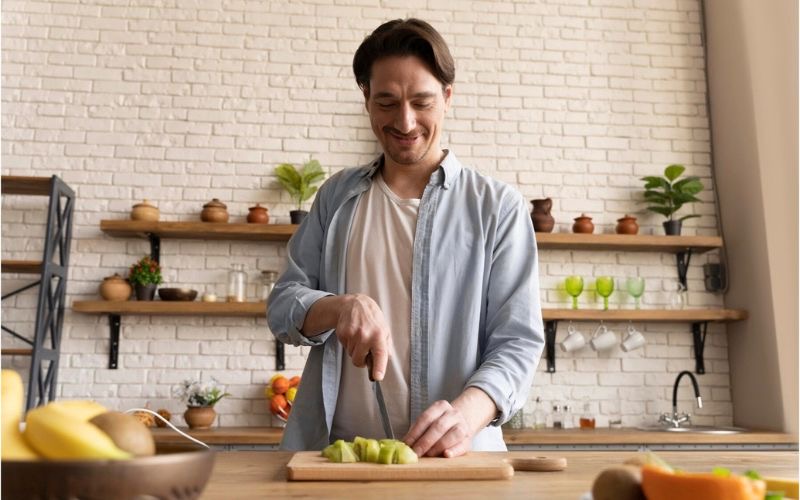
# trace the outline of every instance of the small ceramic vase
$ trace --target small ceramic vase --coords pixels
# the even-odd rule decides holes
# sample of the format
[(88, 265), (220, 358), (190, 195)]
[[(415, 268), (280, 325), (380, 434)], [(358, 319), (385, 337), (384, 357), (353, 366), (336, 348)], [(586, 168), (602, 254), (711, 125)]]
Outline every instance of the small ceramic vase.
[(216, 413), (213, 407), (208, 406), (206, 407), (189, 406), (184, 413), (184, 418), (190, 429), (207, 429), (211, 427), (216, 417)]
[(228, 222), (229, 216), (227, 209), (227, 206), (218, 199), (214, 198), (209, 202), (204, 205), (201, 214), (201, 220), (205, 222), (225, 223)]
[(132, 292), (132, 288), (128, 281), (116, 273), (113, 276), (105, 277), (99, 288), (100, 294), (104, 300), (111, 301), (124, 301), (128, 300)]
[(578, 233), (589, 234), (593, 233), (594, 229), (594, 225), (592, 222), (592, 218), (584, 214), (580, 214), (582, 215), (574, 219), (574, 223), (572, 229), (574, 233)]
[(533, 207), (531, 214), (533, 225), (536, 232), (548, 233), (552, 232), (555, 223), (555, 219), (550, 213), (552, 206), (552, 201), (549, 197), (544, 199), (537, 199), (531, 200)]
[(258, 203), (254, 206), (249, 208), (249, 212), (247, 218), (247, 223), (262, 224), (269, 224), (269, 215), (267, 207), (261, 207)]
[(625, 216), (619, 219), (616, 228), (616, 233), (621, 234), (634, 235), (638, 233), (639, 227), (636, 217), (625, 214)]
[(157, 288), (157, 284), (145, 284), (147, 285), (136, 284), (134, 288), (137, 301), (151, 301), (154, 299)]
[(131, 216), (131, 220), (150, 221), (158, 221), (160, 216), (159, 209), (155, 206), (151, 204), (146, 199), (141, 203), (136, 204), (132, 207)]

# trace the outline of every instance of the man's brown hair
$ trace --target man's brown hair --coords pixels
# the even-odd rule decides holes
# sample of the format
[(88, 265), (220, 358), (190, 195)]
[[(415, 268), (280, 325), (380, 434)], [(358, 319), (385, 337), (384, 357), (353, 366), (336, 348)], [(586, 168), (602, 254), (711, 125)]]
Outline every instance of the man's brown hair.
[(359, 87), (364, 92), (365, 96), (369, 96), (369, 85), (372, 66), (377, 60), (392, 56), (416, 56), (424, 62), (432, 73), (441, 83), (443, 87), (453, 84), (455, 76), (455, 66), (452, 56), (446, 43), (440, 34), (427, 22), (414, 18), (410, 18), (405, 20), (399, 19), (386, 22), (373, 31), (361, 44), (355, 54), (353, 61), (353, 69), (356, 81)]

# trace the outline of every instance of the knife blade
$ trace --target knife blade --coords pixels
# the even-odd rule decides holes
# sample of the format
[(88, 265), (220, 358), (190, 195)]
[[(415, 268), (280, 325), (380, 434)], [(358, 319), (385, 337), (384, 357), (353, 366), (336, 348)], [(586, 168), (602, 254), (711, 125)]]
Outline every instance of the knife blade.
[(380, 382), (373, 378), (373, 360), (371, 352), (368, 352), (366, 359), (369, 379), (372, 383), (375, 396), (378, 406), (382, 424), (386, 436), (391, 439), (395, 439), (395, 438), (385, 401), (381, 387)]

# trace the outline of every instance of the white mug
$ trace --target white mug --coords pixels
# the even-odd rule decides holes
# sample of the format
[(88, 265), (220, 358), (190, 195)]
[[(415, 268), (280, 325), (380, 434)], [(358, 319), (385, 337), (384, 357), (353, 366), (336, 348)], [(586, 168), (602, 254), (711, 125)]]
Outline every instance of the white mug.
[(601, 324), (594, 333), (590, 343), (593, 349), (596, 351), (607, 349), (613, 347), (617, 342), (617, 338), (613, 331), (609, 330), (604, 324)]
[(574, 328), (570, 322), (568, 329), (568, 335), (564, 338), (560, 344), (562, 350), (566, 352), (570, 352), (575, 351), (582, 348), (586, 343), (584, 336)]
[(628, 328), (628, 332), (625, 338), (621, 344), (621, 349), (625, 352), (629, 352), (639, 348), (643, 347), (646, 342), (643, 334), (630, 325)]

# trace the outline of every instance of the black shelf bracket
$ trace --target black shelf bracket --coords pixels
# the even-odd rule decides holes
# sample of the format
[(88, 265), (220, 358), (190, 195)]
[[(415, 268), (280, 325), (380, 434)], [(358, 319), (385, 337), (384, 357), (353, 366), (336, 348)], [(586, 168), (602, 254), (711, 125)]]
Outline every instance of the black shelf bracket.
[(692, 248), (688, 248), (684, 251), (676, 253), (676, 258), (678, 278), (679, 281), (683, 287), (683, 290), (688, 290), (687, 279), (687, 274), (692, 253)]
[(276, 339), (275, 360), (275, 371), (281, 371), (285, 369), (285, 351), (283, 342)]
[(108, 369), (118, 369), (118, 358), (120, 335), (121, 320), (120, 315), (109, 314), (110, 332), (109, 360)]
[(694, 353), (696, 365), (695, 372), (698, 374), (705, 374), (704, 359), (704, 355), (703, 355), (706, 338), (708, 322), (693, 322), (692, 327)]
[(557, 320), (545, 321), (545, 350), (547, 366), (547, 373), (556, 373), (555, 364), (555, 344), (558, 322)]
[(151, 233), (147, 233), (148, 238), (150, 242), (151, 252), (151, 259), (156, 262), (160, 264), (160, 244), (161, 240), (159, 235)]

